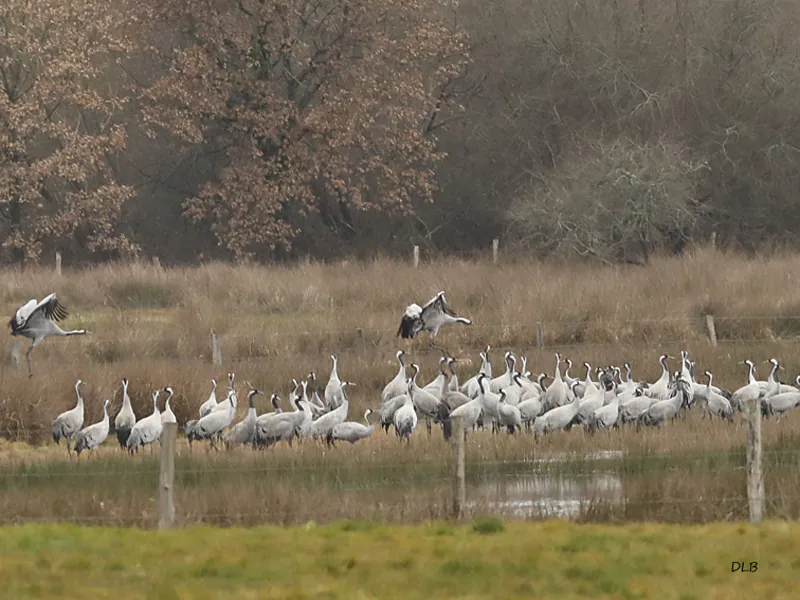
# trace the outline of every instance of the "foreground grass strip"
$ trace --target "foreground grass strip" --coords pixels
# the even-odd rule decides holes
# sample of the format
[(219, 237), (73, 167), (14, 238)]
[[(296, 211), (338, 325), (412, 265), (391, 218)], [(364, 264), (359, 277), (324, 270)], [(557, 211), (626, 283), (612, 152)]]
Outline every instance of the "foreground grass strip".
[[(761, 526), (726, 524), (702, 526), (633, 525), (624, 527), (581, 525), (553, 522), (532, 524), (512, 523), (488, 527), (483, 523), (456, 526), (440, 523), (402, 527), (376, 526), (354, 522), (341, 522), (326, 526), (268, 527), (247, 529), (198, 527), (165, 532), (69, 526), (5, 526), (0, 533), (0, 598), (113, 598), (117, 600), (148, 598), (180, 599), (235, 598), (578, 598), (743, 599), (760, 598), (795, 598), (800, 581), (800, 525), (775, 521)], [(733, 561), (758, 564), (755, 572), (732, 572)]]

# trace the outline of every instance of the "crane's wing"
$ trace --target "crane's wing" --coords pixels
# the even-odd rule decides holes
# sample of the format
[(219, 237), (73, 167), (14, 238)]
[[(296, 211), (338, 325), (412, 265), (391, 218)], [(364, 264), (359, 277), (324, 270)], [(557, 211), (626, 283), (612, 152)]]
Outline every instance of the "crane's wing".
[(450, 308), (447, 303), (445, 293), (444, 291), (440, 291), (437, 295), (426, 303), (422, 310), (422, 316), (423, 322), (435, 314), (446, 314), (455, 317), (456, 315)]
[(60, 321), (68, 316), (68, 313), (66, 307), (60, 303), (55, 293), (52, 293), (39, 302), (33, 311), (34, 315), (39, 310), (48, 319), (54, 321)]
[(9, 322), (9, 326), (11, 327), (13, 333), (17, 332), (22, 329), (37, 306), (37, 299), (31, 299), (24, 305), (17, 310), (14, 316)]

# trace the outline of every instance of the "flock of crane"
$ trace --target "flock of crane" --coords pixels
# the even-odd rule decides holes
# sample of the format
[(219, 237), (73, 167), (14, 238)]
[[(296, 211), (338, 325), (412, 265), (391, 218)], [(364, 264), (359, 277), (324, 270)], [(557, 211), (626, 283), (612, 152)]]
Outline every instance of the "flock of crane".
[[(698, 405), (708, 417), (733, 421), (735, 412), (742, 411), (747, 404), (759, 401), (763, 414), (781, 416), (800, 404), (800, 387), (783, 384), (778, 378), (779, 362), (773, 357), (769, 377), (761, 382), (755, 378), (755, 364), (747, 359), (747, 383), (732, 393), (713, 384), (713, 373), (704, 371), (705, 383), (696, 382), (693, 362), (685, 351), (681, 353), (680, 369), (670, 374), (667, 355), (660, 356), (661, 375), (653, 384), (634, 380), (630, 365), (593, 368), (586, 362), (584, 379), (571, 378), (572, 361), (556, 353), (555, 372), (549, 385), (543, 384), (548, 375), (541, 373), (533, 381), (526, 369), (527, 359), (509, 351), (504, 354), (505, 372), (493, 378), (488, 344), (480, 356), (480, 371), (461, 384), (452, 357), (441, 357), (437, 376), (423, 388), (416, 384), (420, 366), (412, 364), (409, 376), (403, 349), (397, 352), (398, 372), (382, 391), (379, 409), (366, 411), (363, 422), (347, 421), (349, 402), (345, 388), (355, 385), (339, 378), (337, 357), (332, 355), (333, 366), (324, 391), (320, 394), (314, 372), (300, 382), (293, 379), (289, 399), (290, 410), (282, 411), (278, 394), (271, 394), (272, 412), (258, 415), (254, 398), (262, 392), (248, 384), (248, 414), (234, 425), (238, 402), (233, 371), (228, 374), (228, 389), (222, 402), (217, 399), (217, 381), (212, 378), (212, 392), (198, 408), (198, 418), (184, 423), (184, 432), (190, 443), (206, 439), (212, 448), (248, 445), (262, 449), (284, 441), (290, 446), (295, 439), (318, 439), (334, 446), (339, 440), (353, 444), (372, 435), (375, 425), (369, 417), (377, 411), (379, 427), (408, 441), (421, 419), (425, 421), (429, 435), (434, 424), (440, 425), (446, 438), (452, 436), (454, 419), (459, 418), (465, 433), (489, 425), (493, 432), (507, 430), (511, 435), (525, 428), (538, 435), (582, 425), (588, 433), (629, 424), (636, 426), (660, 426)], [(153, 390), (153, 412), (137, 421), (128, 392), (128, 379), (122, 379), (123, 403), (113, 423), (119, 445), (131, 453), (160, 439), (164, 423), (178, 423), (169, 403), (174, 391), (170, 386), (163, 390), (167, 396), (163, 411), (159, 410), (158, 400), (161, 390)], [(76, 454), (99, 447), (110, 434), (109, 400), (104, 401), (102, 421), (84, 428), (84, 403), (79, 390), (84, 381), (76, 382), (77, 406), (57, 416), (51, 427), (55, 442), (66, 439), (69, 452), (73, 441)]]
[[(667, 355), (660, 356), (661, 376), (653, 383), (634, 381), (629, 364), (592, 369), (587, 362), (585, 379), (570, 378), (571, 361), (558, 354), (551, 384), (544, 386), (545, 373), (532, 380), (525, 356), (520, 359), (511, 351), (504, 353), (505, 373), (493, 378), (488, 345), (481, 354), (480, 372), (460, 384), (453, 359), (444, 349), (436, 378), (422, 388), (416, 383), (420, 368), (414, 363), (408, 376), (403, 350), (398, 351), (399, 371), (381, 392), (378, 422), (386, 432), (393, 427), (400, 439), (408, 440), (422, 418), (430, 435), (433, 423), (440, 425), (446, 438), (452, 435), (454, 421), (462, 423), (464, 432), (490, 424), (493, 432), (504, 428), (512, 434), (525, 427), (540, 435), (582, 424), (589, 433), (622, 425), (660, 426), (698, 405), (710, 417), (733, 421), (735, 412), (760, 402), (762, 414), (780, 416), (800, 404), (800, 375), (796, 380), (798, 387), (781, 383), (778, 377), (779, 363), (775, 358), (767, 381), (756, 380), (754, 362), (744, 361), (749, 367), (747, 383), (732, 393), (713, 385), (713, 373), (704, 371), (705, 383), (697, 382), (694, 363), (683, 350), (679, 369), (670, 374)], [(229, 373), (226, 399), (217, 402), (215, 379), (210, 397), (200, 405), (198, 418), (183, 425), (188, 441), (208, 440), (212, 447), (250, 444), (262, 448), (300, 438), (324, 439), (333, 446), (338, 440), (354, 443), (373, 435), (372, 410), (366, 410), (363, 423), (347, 420), (349, 404), (345, 388), (354, 384), (339, 379), (337, 357), (332, 355), (333, 368), (321, 398), (314, 373), (299, 383), (294, 379), (287, 411), (282, 411), (277, 394), (271, 396), (273, 411), (258, 416), (254, 398), (263, 392), (250, 386), (247, 417), (234, 425), (238, 402), (233, 373)], [(114, 421), (118, 443), (132, 453), (160, 439), (164, 423), (178, 423), (170, 406), (173, 390), (167, 386), (164, 412), (158, 410), (159, 389), (153, 392), (153, 413), (137, 421), (128, 396), (128, 381), (123, 379), (123, 404)], [(85, 330), (63, 330), (55, 323), (69, 315), (54, 292), (38, 302), (34, 298), (18, 309), (9, 324), (12, 333), (33, 340), (26, 356), (31, 377), (30, 352), (46, 338), (87, 334)], [(97, 448), (110, 434), (109, 400), (105, 401), (103, 420), (83, 429), (84, 407), (79, 380), (76, 384), (77, 405), (57, 417), (51, 426), (55, 442), (66, 438), (69, 452), (74, 438), (76, 453)], [(441, 326), (456, 324), (471, 326), (473, 321), (453, 313), (442, 290), (422, 306), (411, 304), (404, 311), (396, 335), (407, 340), (427, 330), (431, 347)]]

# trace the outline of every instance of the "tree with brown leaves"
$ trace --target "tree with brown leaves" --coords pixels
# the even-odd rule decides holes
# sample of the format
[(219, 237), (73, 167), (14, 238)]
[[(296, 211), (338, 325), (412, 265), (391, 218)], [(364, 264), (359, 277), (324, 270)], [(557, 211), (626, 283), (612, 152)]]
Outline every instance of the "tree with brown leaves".
[(114, 121), (122, 105), (111, 84), (101, 79), (110, 62), (133, 47), (121, 28), (125, 21), (114, 5), (98, 0), (5, 0), (0, 6), (0, 238), (5, 259), (36, 260), (43, 250), (72, 240), (89, 251), (134, 253), (135, 248), (119, 230), (117, 221), (123, 203), (132, 196), (132, 190), (116, 182), (108, 162), (125, 148), (125, 129)]
[(433, 167), (439, 158), (433, 132), (448, 102), (448, 84), (467, 62), (463, 38), (448, 20), (450, 3), (440, 0), (244, 0), (233, 3), (211, 0), (170, 0), (157, 3), (157, 25), (180, 31), (184, 40), (178, 49), (171, 48), (171, 71), (146, 91), (148, 121), (192, 142), (211, 145), (225, 151), (227, 165), (184, 205), (188, 217), (209, 224), (219, 242), (241, 258), (278, 247), (288, 248), (309, 211), (317, 211), (332, 228), (352, 231), (354, 210), (411, 211), (413, 201), (430, 200), (435, 186)]

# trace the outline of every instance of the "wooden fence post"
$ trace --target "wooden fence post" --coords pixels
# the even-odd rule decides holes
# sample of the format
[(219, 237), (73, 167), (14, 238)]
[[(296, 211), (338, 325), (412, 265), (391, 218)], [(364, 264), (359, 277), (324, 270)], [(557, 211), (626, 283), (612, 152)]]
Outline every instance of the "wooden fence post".
[(216, 333), (213, 330), (211, 333), (212, 357), (212, 363), (215, 365), (222, 365), (222, 354), (219, 339)]
[(537, 322), (536, 331), (536, 338), (537, 348), (541, 350), (544, 346), (543, 339), (543, 325), (541, 322)]
[(364, 336), (364, 332), (362, 328), (357, 328), (357, 334), (360, 344), (362, 356), (363, 359), (366, 359), (366, 345)]
[(714, 317), (710, 314), (706, 314), (706, 323), (710, 340), (712, 347), (717, 347), (717, 337), (715, 328)]
[(418, 268), (419, 264), (419, 246), (414, 244), (413, 249), (413, 262), (414, 268)]
[(154, 256), (152, 257), (152, 261), (153, 267), (157, 270), (161, 270), (161, 265), (160, 260), (158, 256)]
[(745, 408), (748, 412), (747, 465), (747, 478), (749, 513), (750, 523), (761, 523), (763, 516), (765, 494), (762, 467), (761, 420), (761, 398), (756, 398)]
[(160, 440), (161, 448), (161, 458), (158, 497), (159, 501), (159, 529), (167, 529), (173, 527), (175, 516), (175, 510), (173, 498), (174, 480), (174, 465), (177, 427), (177, 423), (164, 423)]
[(494, 264), (497, 264), (498, 260), (499, 252), (499, 238), (494, 238), (492, 242), (492, 259)]
[(454, 518), (459, 519), (463, 517), (464, 509), (466, 498), (465, 473), (465, 441), (466, 433), (464, 429), (463, 417), (454, 417), (452, 421), (453, 432), (452, 439), (453, 494), (452, 514)]
[(61, 252), (56, 252), (55, 255), (55, 264), (56, 274), (59, 276), (63, 275), (62, 274), (62, 257)]

